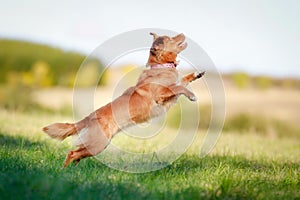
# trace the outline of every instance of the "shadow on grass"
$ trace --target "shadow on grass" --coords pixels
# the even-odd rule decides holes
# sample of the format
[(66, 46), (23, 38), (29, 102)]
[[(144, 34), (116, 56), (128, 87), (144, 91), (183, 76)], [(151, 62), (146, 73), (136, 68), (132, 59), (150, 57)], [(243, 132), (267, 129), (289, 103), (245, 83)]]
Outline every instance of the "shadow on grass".
[[(57, 152), (57, 149), (52, 149), (44, 143), (36, 142), (32, 142), (24, 138), (17, 136), (16, 137), (0, 134), (0, 146), (1, 144), (0, 155), (1, 159), (0, 164), (0, 199), (74, 199), (72, 198), (81, 199), (120, 199), (123, 195), (134, 194), (139, 196), (143, 196), (143, 193), (138, 194), (138, 190), (135, 190), (130, 184), (125, 184), (100, 181), (95, 181), (96, 177), (90, 177), (90, 179), (95, 179), (91, 182), (88, 178), (90, 170), (95, 172), (95, 167), (106, 168), (96, 163), (83, 162), (83, 167), (73, 165), (67, 169), (62, 169), (61, 165), (64, 157), (59, 158), (50, 152), (52, 150)], [(96, 170), (96, 174), (101, 171)], [(92, 166), (94, 169), (88, 169)], [(133, 199), (135, 196), (131, 196)]]
[(63, 161), (65, 154), (64, 150), (51, 147), (48, 144), (40, 142), (33, 142), (21, 137), (6, 136), (0, 133), (0, 143), (1, 147), (0, 152), (0, 199), (97, 199), (200, 199), (254, 199), (259, 197), (263, 199), (268, 197), (272, 193), (273, 199), (295, 198), (297, 194), (292, 191), (299, 186), (299, 182), (295, 183), (291, 178), (267, 178), (281, 170), (285, 170), (287, 164), (290, 166), (292, 173), (299, 172), (299, 163), (274, 163), (254, 161), (248, 160), (242, 157), (220, 156), (214, 156), (202, 158), (195, 156), (184, 156), (166, 168), (158, 171), (142, 174), (129, 174), (111, 169), (101, 164), (95, 159), (85, 159), (76, 166), (72, 165), (66, 169), (62, 169), (61, 165)]
[(41, 146), (41, 143), (37, 142), (35, 142), (29, 141), (29, 140), (19, 136), (11, 136), (5, 135), (0, 133), (0, 145), (1, 147), (5, 146), (11, 148), (23, 148), (28, 149), (37, 148)]

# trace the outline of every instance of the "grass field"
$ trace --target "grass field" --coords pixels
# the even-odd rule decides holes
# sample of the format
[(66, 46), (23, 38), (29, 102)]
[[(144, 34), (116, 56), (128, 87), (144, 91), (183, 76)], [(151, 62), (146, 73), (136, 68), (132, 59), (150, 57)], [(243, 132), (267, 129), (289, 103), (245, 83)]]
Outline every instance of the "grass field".
[(61, 143), (50, 139), (40, 131), (42, 126), (57, 120), (66, 121), (71, 118), (54, 114), (33, 113), (25, 114), (4, 111), (0, 109), (0, 199), (300, 199), (300, 145), (299, 138), (270, 138), (256, 134), (223, 133), (220, 138), (216, 147), (211, 154), (203, 158), (198, 157), (201, 141), (201, 131), (187, 152), (179, 159), (167, 167), (157, 171), (139, 174), (133, 174), (114, 170), (102, 164), (94, 158), (85, 159), (76, 166), (72, 165), (63, 170), (62, 164), (70, 145), (70, 140)]

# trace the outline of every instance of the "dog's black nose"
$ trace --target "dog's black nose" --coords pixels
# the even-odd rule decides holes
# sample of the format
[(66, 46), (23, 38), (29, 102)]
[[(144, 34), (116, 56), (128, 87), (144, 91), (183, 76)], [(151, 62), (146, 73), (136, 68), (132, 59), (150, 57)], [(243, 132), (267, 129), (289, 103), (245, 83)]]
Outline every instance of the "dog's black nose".
[(205, 71), (204, 71), (200, 73), (195, 77), (200, 78), (205, 74)]

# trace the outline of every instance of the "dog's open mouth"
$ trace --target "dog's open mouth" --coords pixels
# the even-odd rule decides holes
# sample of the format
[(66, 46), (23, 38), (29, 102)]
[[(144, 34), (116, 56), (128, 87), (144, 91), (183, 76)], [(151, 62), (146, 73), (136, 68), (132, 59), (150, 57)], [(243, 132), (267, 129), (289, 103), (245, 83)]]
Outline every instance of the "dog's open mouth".
[(187, 47), (187, 43), (183, 41), (185, 40), (184, 39), (178, 43), (177, 47), (179, 51), (180, 52), (186, 48)]
[(178, 46), (178, 47), (182, 47), (181, 48), (187, 45), (187, 43), (183, 41), (179, 43)]

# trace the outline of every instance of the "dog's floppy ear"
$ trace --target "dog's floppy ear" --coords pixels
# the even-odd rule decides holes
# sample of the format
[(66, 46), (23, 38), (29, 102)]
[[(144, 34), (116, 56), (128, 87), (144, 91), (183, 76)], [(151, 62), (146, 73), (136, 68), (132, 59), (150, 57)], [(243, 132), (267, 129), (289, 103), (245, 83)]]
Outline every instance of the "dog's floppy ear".
[(155, 40), (159, 37), (156, 33), (152, 32), (150, 32), (150, 35), (152, 35), (154, 40)]

